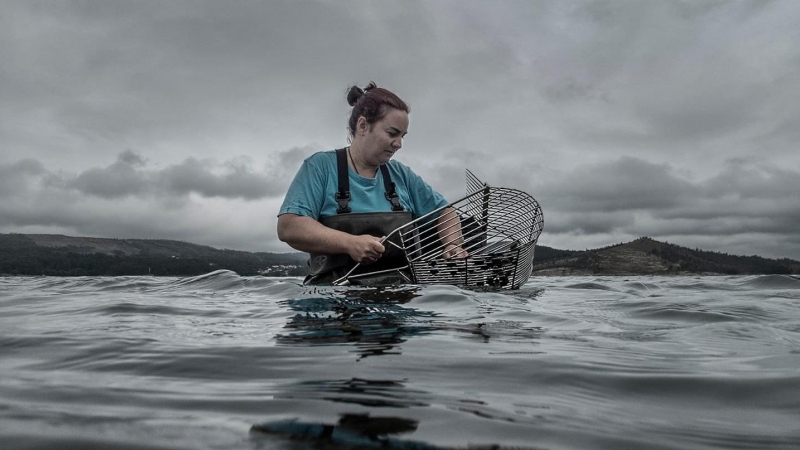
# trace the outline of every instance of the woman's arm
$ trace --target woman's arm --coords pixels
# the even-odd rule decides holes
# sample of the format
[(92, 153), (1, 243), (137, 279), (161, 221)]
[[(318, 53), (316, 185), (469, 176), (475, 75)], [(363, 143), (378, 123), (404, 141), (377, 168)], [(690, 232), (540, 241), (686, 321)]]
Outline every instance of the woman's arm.
[(437, 230), (440, 238), (444, 245), (443, 257), (447, 259), (452, 258), (464, 258), (468, 256), (468, 252), (462, 248), (464, 241), (462, 233), (460, 219), (455, 209), (451, 207), (447, 207), (442, 212), (438, 219), (437, 226)]
[(309, 253), (328, 254), (347, 254), (354, 260), (358, 262), (373, 262), (378, 260), (385, 250), (380, 238), (369, 235), (353, 235), (327, 227), (310, 217), (288, 213), (279, 215), (277, 229), (279, 239), (297, 250)]

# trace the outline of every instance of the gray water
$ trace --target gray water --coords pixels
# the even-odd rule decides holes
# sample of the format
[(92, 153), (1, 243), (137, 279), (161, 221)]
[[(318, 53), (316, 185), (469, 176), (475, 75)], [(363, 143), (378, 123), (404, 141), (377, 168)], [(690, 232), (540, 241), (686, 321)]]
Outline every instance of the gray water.
[(221, 271), (194, 278), (119, 277), (115, 278), (0, 277), (0, 449), (75, 448), (265, 449), (458, 448), (596, 449), (800, 449), (800, 280), (785, 276), (725, 277), (569, 277), (533, 278), (519, 292), (474, 292), (449, 286), (403, 287), (388, 289), (304, 287), (294, 278), (240, 277), (231, 272)]

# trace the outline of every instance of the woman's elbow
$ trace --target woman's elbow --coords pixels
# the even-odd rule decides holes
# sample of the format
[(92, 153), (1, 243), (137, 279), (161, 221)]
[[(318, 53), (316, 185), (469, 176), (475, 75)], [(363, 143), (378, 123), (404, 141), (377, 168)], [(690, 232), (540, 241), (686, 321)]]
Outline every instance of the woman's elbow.
[(291, 228), (290, 223), (291, 219), (284, 214), (284, 215), (279, 216), (277, 224), (277, 231), (278, 239), (283, 242), (288, 244), (291, 240)]

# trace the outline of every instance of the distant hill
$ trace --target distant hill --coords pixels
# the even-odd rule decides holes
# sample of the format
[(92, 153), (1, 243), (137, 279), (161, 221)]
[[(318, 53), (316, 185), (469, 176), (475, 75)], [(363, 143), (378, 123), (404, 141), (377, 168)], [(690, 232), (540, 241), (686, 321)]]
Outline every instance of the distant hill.
[(682, 274), (800, 274), (800, 262), (788, 259), (770, 259), (757, 256), (739, 256), (687, 248), (643, 237), (631, 242), (614, 245), (598, 249), (581, 251), (565, 251), (537, 245), (534, 262), (534, 275), (659, 275)]
[[(73, 276), (98, 275), (136, 275), (187, 276), (198, 275), (221, 269), (231, 270), (243, 275), (304, 276), (307, 272), (307, 255), (303, 253), (274, 253), (225, 250), (174, 240), (112, 239), (40, 234), (0, 234), (0, 274)], [(800, 274), (800, 262), (788, 259), (769, 259), (756, 256), (738, 256), (686, 248), (644, 237), (631, 242), (585, 251), (561, 250), (537, 245), (533, 275), (651, 275), (706, 274)]]
[(280, 254), (261, 252), (256, 253), (231, 250), (220, 250), (212, 247), (171, 240), (112, 239), (41, 234), (0, 234), (0, 274), (77, 276), (90, 275), (173, 275), (184, 276), (197, 275), (220, 269), (232, 270), (242, 275), (305, 275), (307, 255), (301, 253)]

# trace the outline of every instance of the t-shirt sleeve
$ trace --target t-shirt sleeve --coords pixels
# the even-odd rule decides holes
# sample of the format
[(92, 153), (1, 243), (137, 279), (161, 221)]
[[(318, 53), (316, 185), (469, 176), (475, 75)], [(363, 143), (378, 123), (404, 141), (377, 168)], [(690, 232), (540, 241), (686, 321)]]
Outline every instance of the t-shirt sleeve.
[(310, 217), (318, 221), (325, 196), (325, 189), (327, 173), (320, 166), (320, 161), (312, 156), (304, 161), (291, 183), (279, 212), (278, 216), (288, 213)]
[(436, 191), (426, 182), (409, 168), (403, 165), (403, 169), (410, 197), (413, 204), (413, 214), (415, 218), (425, 215), (438, 208), (445, 206), (449, 203), (441, 194)]

